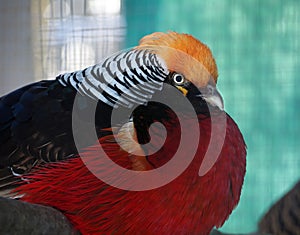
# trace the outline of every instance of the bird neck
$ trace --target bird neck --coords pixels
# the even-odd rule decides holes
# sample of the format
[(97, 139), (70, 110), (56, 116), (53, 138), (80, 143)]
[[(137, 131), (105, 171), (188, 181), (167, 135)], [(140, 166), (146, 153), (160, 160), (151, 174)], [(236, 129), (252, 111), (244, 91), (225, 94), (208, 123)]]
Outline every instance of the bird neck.
[(91, 66), (83, 70), (70, 73), (66, 73), (58, 76), (57, 79), (63, 86), (68, 86), (73, 88), (81, 94), (95, 100), (99, 100), (112, 107), (123, 107), (132, 108), (134, 104), (143, 104), (149, 100), (154, 92), (162, 89), (162, 85), (168, 74), (168, 70), (161, 59), (153, 53), (145, 49), (143, 50), (131, 49), (133, 50), (123, 51), (118, 53), (106, 59), (102, 62), (93, 66)]

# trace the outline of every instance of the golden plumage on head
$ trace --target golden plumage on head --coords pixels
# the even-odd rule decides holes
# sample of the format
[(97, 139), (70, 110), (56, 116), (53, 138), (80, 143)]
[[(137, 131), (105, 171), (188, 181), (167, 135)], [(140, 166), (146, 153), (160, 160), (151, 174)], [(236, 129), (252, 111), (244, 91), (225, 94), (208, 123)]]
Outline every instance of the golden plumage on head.
[(214, 58), (209, 48), (204, 44), (197, 39), (190, 35), (181, 33), (171, 32), (165, 33), (161, 32), (157, 32), (146, 36), (141, 39), (138, 48), (148, 48), (154, 51), (165, 61), (166, 65), (170, 71), (174, 71), (183, 74), (187, 80), (191, 81), (195, 85), (199, 87), (206, 86), (208, 82), (212, 79), (217, 83), (218, 72), (216, 63)]

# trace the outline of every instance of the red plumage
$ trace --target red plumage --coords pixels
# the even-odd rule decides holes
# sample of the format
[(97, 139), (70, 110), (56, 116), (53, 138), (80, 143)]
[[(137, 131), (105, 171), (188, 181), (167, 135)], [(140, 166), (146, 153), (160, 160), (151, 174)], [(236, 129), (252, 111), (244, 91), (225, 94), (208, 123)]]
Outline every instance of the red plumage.
[[(199, 123), (200, 137), (197, 152), (193, 160), (186, 170), (178, 177), (167, 185), (155, 189), (144, 191), (128, 191), (116, 188), (106, 184), (93, 175), (84, 164), (81, 158), (76, 158), (61, 162), (53, 163), (32, 172), (26, 179), (30, 182), (17, 188), (18, 193), (25, 194), (22, 200), (29, 202), (51, 206), (63, 212), (78, 230), (83, 234), (208, 234), (214, 226), (221, 226), (238, 203), (245, 173), (246, 157), (246, 147), (242, 136), (235, 122), (227, 115), (226, 137), (224, 143), (220, 154), (217, 161), (204, 177), (198, 175), (200, 166), (209, 144), (211, 133), (211, 119), (199, 114)], [(147, 159), (157, 168), (161, 163), (161, 159), (169, 159), (173, 156), (174, 151), (180, 140), (180, 131), (179, 123), (164, 123), (169, 133), (162, 149)], [(109, 157), (125, 168), (132, 169), (132, 164), (127, 153), (121, 149), (117, 143), (112, 142), (112, 136), (106, 136), (99, 140)], [(93, 162), (102, 171), (109, 173), (111, 169), (107, 169), (101, 164), (101, 160), (97, 155), (97, 148), (93, 146), (87, 149), (81, 156)], [(189, 154), (188, 145), (186, 154)], [(190, 130), (191, 135), (195, 130)]]

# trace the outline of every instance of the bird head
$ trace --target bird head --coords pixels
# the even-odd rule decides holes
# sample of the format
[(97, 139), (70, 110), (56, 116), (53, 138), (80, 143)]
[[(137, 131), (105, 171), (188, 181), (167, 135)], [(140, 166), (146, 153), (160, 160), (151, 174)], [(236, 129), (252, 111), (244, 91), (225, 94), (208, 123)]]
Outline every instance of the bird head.
[(215, 60), (209, 48), (197, 39), (190, 35), (173, 32), (164, 33), (160, 32), (156, 32), (142, 38), (137, 49), (148, 49), (155, 53), (163, 62), (168, 69), (169, 73), (165, 82), (175, 87), (183, 93), (183, 95), (194, 102), (200, 99), (205, 101), (212, 106), (223, 110), (224, 106), (222, 97), (216, 87), (218, 72)]

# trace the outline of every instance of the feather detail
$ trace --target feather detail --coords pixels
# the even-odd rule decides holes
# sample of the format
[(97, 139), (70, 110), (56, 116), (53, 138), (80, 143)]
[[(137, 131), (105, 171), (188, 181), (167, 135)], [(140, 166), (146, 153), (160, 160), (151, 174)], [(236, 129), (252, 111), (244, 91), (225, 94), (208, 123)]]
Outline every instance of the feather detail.
[(12, 169), (6, 168), (2, 168), (4, 169), (0, 169), (0, 197), (14, 197), (17, 195), (14, 193), (12, 193), (12, 190), (18, 186), (19, 186), (22, 180), (18, 177), (14, 175), (13, 174), (11, 170)]
[(116, 137), (116, 139), (121, 148), (128, 153), (128, 157), (132, 163), (131, 168), (133, 170), (137, 171), (141, 171), (153, 169), (153, 168), (149, 163), (146, 158), (146, 155), (140, 144), (138, 142), (136, 134), (134, 127), (133, 122), (130, 121), (117, 130), (114, 130), (117, 132)]
[(216, 63), (214, 58), (209, 48), (204, 44), (192, 36), (187, 34), (182, 34), (174, 32), (165, 33), (157, 32), (146, 36), (141, 39), (138, 48), (142, 49), (147, 48), (153, 51), (164, 60), (167, 66), (170, 71), (175, 71), (179, 73), (184, 74), (186, 78), (196, 86), (199, 87), (203, 87), (207, 84), (209, 80), (214, 80), (215, 84), (217, 82), (218, 72)]
[[(93, 175), (82, 162), (81, 158), (70, 159), (63, 162), (53, 163), (37, 170), (25, 178), (31, 183), (19, 187), (16, 192), (26, 195), (21, 199), (29, 202), (42, 204), (54, 207), (62, 211), (82, 234), (193, 234), (208, 234), (213, 227), (222, 225), (238, 202), (245, 172), (245, 162), (246, 150), (243, 138), (237, 126), (231, 118), (227, 115), (227, 127), (225, 141), (218, 160), (205, 176), (199, 177), (198, 171), (210, 139), (210, 119), (199, 116), (200, 132), (201, 133), (199, 146), (194, 160), (182, 174), (170, 183), (162, 187), (146, 191), (128, 191), (109, 186)], [(128, 169), (132, 169), (132, 162), (126, 152), (122, 150), (118, 144), (112, 141), (113, 136), (107, 136), (100, 139), (101, 145), (109, 157), (118, 164)], [(173, 153), (174, 145), (174, 139), (179, 139), (178, 126), (173, 124), (164, 123), (167, 129), (174, 128), (169, 134), (163, 147), (152, 158), (160, 159), (166, 157)], [(105, 168), (97, 154), (96, 148), (90, 147), (81, 156), (93, 162), (99, 171), (111, 173), (111, 169)], [(119, 180), (126, 180), (120, 175)], [(185, 154), (189, 154), (188, 147)]]
[(123, 51), (109, 57), (100, 63), (80, 71), (58, 75), (57, 80), (64, 86), (69, 86), (75, 88), (81, 95), (85, 95), (93, 99), (101, 101), (113, 107), (121, 106), (131, 108), (135, 104), (142, 104), (147, 102), (152, 96), (155, 91), (162, 89), (162, 84), (169, 72), (162, 60), (148, 50), (133, 50)]

